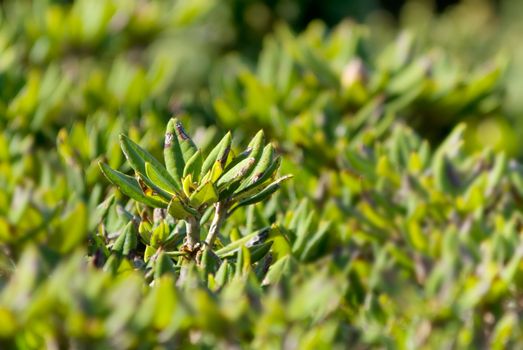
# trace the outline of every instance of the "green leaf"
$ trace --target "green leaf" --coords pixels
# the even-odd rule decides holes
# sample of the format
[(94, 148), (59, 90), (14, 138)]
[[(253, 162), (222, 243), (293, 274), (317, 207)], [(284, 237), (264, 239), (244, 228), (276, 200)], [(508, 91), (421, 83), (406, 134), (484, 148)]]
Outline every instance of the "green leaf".
[(157, 197), (152, 197), (144, 194), (141, 188), (133, 177), (126, 175), (111, 168), (107, 165), (100, 162), (99, 165), (103, 174), (115, 185), (119, 188), (121, 192), (133, 199), (146, 205), (153, 207), (165, 208), (167, 207), (167, 203)]
[(183, 175), (184, 178), (189, 174), (193, 175), (192, 176), (193, 181), (198, 182), (199, 180), (199, 176), (202, 165), (203, 160), (202, 155), (200, 150), (197, 150), (197, 152), (193, 154), (193, 155), (186, 163), (184, 168)]
[(235, 272), (235, 276), (239, 277), (245, 274), (250, 270), (251, 260), (251, 255), (249, 249), (243, 245), (239, 248), (237, 256), (235, 268), (236, 268)]
[(60, 249), (62, 253), (68, 252), (77, 247), (86, 239), (86, 222), (88, 214), (88, 210), (83, 202), (78, 202), (74, 208), (70, 212), (63, 216), (60, 225), (62, 235), (60, 241)]
[(222, 286), (226, 284), (232, 274), (232, 267), (230, 263), (226, 260), (224, 260), (218, 269), (218, 270), (215, 275), (215, 281), (218, 286)]
[[(282, 158), (278, 157), (273, 160), (263, 173), (262, 173), (255, 169), (248, 180), (245, 181), (246, 186), (243, 186), (244, 184), (235, 192), (235, 200), (241, 200), (258, 192), (264, 187), (266, 182), (275, 175), (281, 164), (281, 159)], [(257, 164), (260, 165), (261, 161)]]
[(259, 162), (263, 149), (264, 135), (263, 130), (260, 130), (251, 141), (248, 146), (246, 151), (239, 155), (237, 158), (240, 159), (248, 155), (248, 158), (238, 161), (236, 159), (232, 161), (228, 169), (225, 169), (224, 174), (218, 179), (217, 186), (224, 188), (232, 187), (227, 191), (221, 194), (221, 198), (227, 197), (234, 192), (239, 184), (239, 182), (247, 178), (252, 171), (254, 166)]
[(226, 172), (219, 178), (216, 184), (219, 187), (225, 188), (242, 179), (253, 166), (257, 159), (250, 157), (243, 160)]
[(267, 285), (275, 284), (280, 281), (284, 277), (290, 275), (296, 267), (296, 262), (291, 255), (287, 255), (270, 266), (266, 276), (262, 284)]
[[(156, 171), (158, 170), (147, 161), (145, 164), (145, 173), (152, 183), (153, 183), (159, 188), (166, 192), (170, 193), (171, 195), (178, 194), (182, 188), (178, 188), (179, 184), (176, 184), (164, 176), (166, 175)], [(170, 175), (168, 176), (172, 179)]]
[(224, 257), (232, 253), (243, 245), (244, 245), (251, 241), (259, 242), (263, 242), (269, 237), (271, 228), (270, 227), (266, 227), (251, 233), (231, 243), (215, 252), (218, 257)]
[(253, 191), (257, 191), (261, 186), (269, 180), (274, 177), (281, 164), (281, 157), (277, 157), (270, 165), (260, 177), (258, 173), (253, 173), (254, 176), (251, 184), (246, 187), (242, 193), (242, 194), (249, 193)]
[(206, 280), (208, 275), (210, 274), (214, 274), (218, 270), (220, 262), (220, 260), (212, 250), (207, 248), (203, 250), (203, 251), (200, 262), (200, 266), (199, 266), (203, 273), (204, 277), (205, 281)]
[(254, 137), (250, 142), (248, 145), (248, 149), (252, 150), (251, 151), (249, 155), (249, 156), (253, 158), (257, 161), (259, 160), (263, 150), (263, 146), (265, 138), (263, 130), (260, 130)]
[(292, 250), (290, 243), (287, 237), (282, 232), (279, 226), (274, 223), (270, 228), (268, 241), (274, 242), (271, 248), (272, 261), (276, 261), (290, 254)]
[[(161, 175), (165, 182), (169, 183), (168, 187), (172, 187), (178, 190), (181, 189), (180, 183), (175, 180), (168, 172), (162, 164), (147, 151), (134, 142), (122, 133), (120, 136), (120, 141), (121, 147), (127, 159), (135, 171), (141, 175), (147, 175), (146, 163), (150, 163), (150, 168), (154, 169), (154, 173)], [(143, 180), (149, 185), (155, 186), (155, 184), (145, 176), (143, 176)]]
[(112, 248), (112, 251), (125, 256), (129, 255), (132, 250), (136, 249), (137, 243), (137, 236), (135, 231), (133, 222), (131, 220), (124, 228)]
[(232, 139), (229, 131), (222, 139), (213, 149), (208, 155), (203, 163), (201, 170), (200, 177), (202, 177), (208, 173), (211, 169), (216, 161), (218, 161), (221, 163), (222, 169), (225, 168), (227, 158), (231, 149), (231, 143)]
[(157, 249), (149, 245), (147, 245), (144, 254), (144, 261), (147, 263), (152, 256), (156, 253)]
[(258, 159), (250, 156), (253, 152), (253, 143), (256, 139), (260, 139), (259, 133), (255, 136), (259, 136), (251, 141), (248, 146), (244, 151), (237, 155), (232, 151), (230, 153), (228, 158), (227, 163), (224, 169), (223, 168), (225, 174), (234, 168), (240, 163), (244, 161), (244, 160), (248, 158), (253, 158), (255, 162)]
[(259, 244), (258, 244), (248, 247), (251, 257), (251, 264), (253, 264), (257, 262), (267, 255), (269, 252), (274, 242), (273, 241), (269, 241)]
[(186, 205), (183, 202), (178, 196), (174, 196), (171, 200), (168, 206), (168, 213), (176, 219), (180, 219), (180, 220), (188, 218), (192, 214), (188, 209)]
[(272, 144), (267, 144), (264, 148), (261, 155), (259, 160), (256, 165), (253, 169), (250, 176), (244, 181), (242, 183), (235, 193), (241, 192), (249, 186), (255, 186), (258, 181), (272, 164), (274, 153), (274, 149)]
[(306, 261), (312, 258), (317, 252), (319, 248), (320, 243), (324, 240), (331, 226), (331, 222), (322, 222), (319, 227), (317, 231), (308, 239), (302, 254), (300, 255), (301, 260)]
[(240, 201), (235, 207), (231, 208), (231, 213), (239, 207), (254, 204), (262, 201), (266, 199), (280, 188), (282, 182), (293, 177), (292, 175), (287, 175), (280, 178), (270, 184), (258, 193), (250, 197)]
[(152, 233), (152, 225), (146, 220), (141, 220), (139, 225), (138, 232), (142, 239), (146, 244), (149, 244)]
[(195, 188), (196, 184), (193, 182), (192, 178), (192, 174), (190, 174), (184, 178), (182, 182), (183, 192), (189, 198)]
[(205, 204), (210, 204), (214, 203), (218, 201), (218, 195), (216, 191), (215, 187), (213, 183), (209, 181), (199, 186), (194, 192), (191, 196), (189, 200), (191, 205), (195, 208), (199, 208), (201, 206)]
[(210, 171), (208, 171), (204, 177), (199, 181), (201, 182), (205, 182), (209, 181), (213, 183), (215, 183), (223, 173), (223, 169), (221, 163), (218, 161), (216, 161)]
[(511, 339), (513, 339), (515, 333), (518, 334), (514, 331), (518, 328), (518, 318), (517, 314), (513, 312), (508, 311), (505, 313), (503, 313), (499, 321), (498, 320), (490, 338), (490, 348), (494, 350), (498, 350), (507, 349)]
[(492, 169), (489, 174), (488, 178), (487, 191), (488, 194), (491, 194), (498, 185), (506, 172), (507, 166), (508, 161), (504, 151), (496, 156)]
[(137, 173), (137, 179), (138, 183), (142, 189), (142, 190), (146, 195), (157, 196), (162, 199), (166, 202), (170, 201), (173, 194), (165, 190), (160, 187), (155, 183), (148, 178), (146, 174)]
[(183, 171), (185, 164), (185, 162), (178, 139), (176, 135), (176, 119), (171, 119), (167, 125), (165, 136), (164, 147), (164, 159), (167, 170), (174, 179), (179, 183), (181, 188), (181, 179), (183, 175)]
[(166, 131), (164, 149), (164, 156), (167, 169), (170, 174), (181, 183), (181, 180), (185, 166), (189, 159), (197, 152), (197, 148), (193, 141), (186, 133), (181, 123), (177, 119), (173, 118), (168, 123)]
[(448, 158), (445, 153), (438, 153), (433, 157), (432, 168), (433, 172), (434, 172), (436, 188), (441, 191), (450, 194), (456, 194), (459, 189), (460, 184), (457, 176), (457, 172)]
[(161, 245), (166, 241), (169, 236), (170, 232), (169, 226), (165, 220), (162, 220), (158, 225), (155, 229), (154, 227), (151, 237), (150, 242), (151, 242), (151, 246), (155, 247), (159, 247)]
[(158, 279), (163, 275), (167, 273), (172, 273), (174, 274), (176, 270), (174, 264), (172, 260), (168, 255), (163, 252), (160, 252), (155, 263), (154, 277), (156, 280)]
[(272, 246), (274, 242), (272, 241), (268, 241), (257, 244), (251, 245), (247, 247), (243, 246), (225, 255), (219, 255), (220, 258), (233, 259), (231, 260), (238, 259), (238, 254), (240, 250), (246, 248), (249, 252), (252, 264), (260, 260), (270, 251)]

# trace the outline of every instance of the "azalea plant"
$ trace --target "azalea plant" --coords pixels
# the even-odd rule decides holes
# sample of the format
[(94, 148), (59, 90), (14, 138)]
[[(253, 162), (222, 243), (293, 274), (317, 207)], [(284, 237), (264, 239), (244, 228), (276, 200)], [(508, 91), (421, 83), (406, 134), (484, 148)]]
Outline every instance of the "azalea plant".
[[(143, 205), (163, 211), (176, 220), (183, 220), (186, 225), (186, 239), (180, 250), (189, 258), (195, 258), (204, 246), (212, 251), (223, 223), (236, 209), (263, 201), (279, 189), (282, 182), (289, 179), (291, 175), (276, 177), (281, 161), (271, 143), (265, 144), (263, 131), (259, 131), (252, 139), (244, 151), (236, 155), (232, 149), (232, 137), (229, 131), (205, 157), (187, 133), (179, 119), (171, 119), (166, 128), (164, 148), (164, 166), (148, 152), (125, 135), (120, 135), (120, 144), (126, 158), (134, 171), (132, 176), (113, 169), (106, 164), (100, 163), (101, 170), (105, 176), (125, 194)], [(151, 223), (142, 219), (140, 226), (140, 232), (149, 245), (151, 240)], [(211, 215), (213, 216), (207, 235), (203, 241), (201, 235), (201, 226), (207, 223)]]
[[(431, 349), (523, 348), (523, 214), (523, 171), (521, 139), (516, 137), (523, 124), (519, 82), (523, 69), (519, 36), (523, 1), (501, 0), (495, 10), (488, 0), (463, 2), (430, 18), (430, 4), (408, 4), (397, 29), (372, 15), (373, 25), (344, 20), (335, 25), (318, 21), (279, 22), (275, 12), (295, 12), (271, 2), (68, 0), (3, 1), (0, 25), (0, 112), (0, 349), (325, 349), (366, 348)], [(248, 33), (247, 19), (259, 35), (269, 31), (261, 43)], [(276, 0), (281, 4), (302, 4), (302, 0)]]

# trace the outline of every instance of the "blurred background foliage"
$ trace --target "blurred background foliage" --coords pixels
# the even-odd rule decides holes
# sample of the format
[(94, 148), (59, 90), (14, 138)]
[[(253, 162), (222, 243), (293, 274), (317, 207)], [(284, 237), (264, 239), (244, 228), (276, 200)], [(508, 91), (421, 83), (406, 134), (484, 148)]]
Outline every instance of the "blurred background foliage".
[[(523, 261), (521, 243), (523, 183), (522, 151), (523, 113), (523, 46), (519, 37), (523, 24), (523, 4), (517, 0), (410, 1), (214, 0), (174, 1), (95, 0), (59, 1), (2, 1), (0, 28), (0, 347), (25, 349), (54, 348), (250, 347), (257, 348), (344, 348), (348, 342), (364, 347), (419, 348), (504, 348), (521, 344)], [(223, 242), (235, 241), (275, 224), (285, 244), (253, 264), (248, 250), (209, 275), (194, 266), (182, 282), (160, 262), (152, 269), (138, 258), (145, 246), (138, 238), (121, 253), (114, 248), (127, 223), (142, 215), (144, 210), (107, 185), (98, 168), (98, 160), (129, 172), (117, 140), (122, 131), (160, 159), (165, 125), (173, 113), (181, 119), (204, 151), (230, 129), (234, 130), (237, 152), (262, 127), (283, 158), (282, 172), (295, 174), (293, 182), (267, 202), (235, 213), (223, 231)], [(180, 224), (169, 222), (166, 228), (176, 238)], [(99, 267), (117, 256), (110, 270)]]

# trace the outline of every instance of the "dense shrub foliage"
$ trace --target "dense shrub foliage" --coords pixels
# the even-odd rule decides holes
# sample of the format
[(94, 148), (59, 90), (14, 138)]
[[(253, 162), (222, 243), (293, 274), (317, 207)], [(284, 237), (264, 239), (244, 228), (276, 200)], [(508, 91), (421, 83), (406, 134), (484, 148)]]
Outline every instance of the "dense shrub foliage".
[[(494, 55), (482, 46), (518, 53), (512, 34), (518, 16), (502, 15), (499, 20), (508, 30), (484, 29), (485, 36), (469, 43), (470, 32), (453, 22), (455, 18), (480, 26), (496, 16), (484, 2), (466, 17), (466, 3), (437, 18), (419, 3), (406, 6), (401, 20), (406, 29), (398, 32), (384, 21), (368, 25), (344, 21), (331, 28), (316, 20), (298, 34), (282, 23), (263, 28), (235, 1), (159, 1), (79, 0), (71, 3), (43, 1), (3, 3), (0, 29), (0, 349), (89, 349), (252, 348), (256, 349), (435, 348), (506, 348), (522, 346), (523, 270), (523, 170), (516, 135), (522, 122), (516, 117), (521, 105), (514, 80), (520, 68), (504, 54)], [(249, 42), (254, 27), (269, 32), (262, 44)], [(256, 60), (227, 50), (232, 47), (249, 54), (261, 44)], [(292, 21), (281, 2), (277, 0), (274, 13)], [(268, 6), (255, 2), (259, 12)], [(427, 35), (427, 23), (435, 35)]]

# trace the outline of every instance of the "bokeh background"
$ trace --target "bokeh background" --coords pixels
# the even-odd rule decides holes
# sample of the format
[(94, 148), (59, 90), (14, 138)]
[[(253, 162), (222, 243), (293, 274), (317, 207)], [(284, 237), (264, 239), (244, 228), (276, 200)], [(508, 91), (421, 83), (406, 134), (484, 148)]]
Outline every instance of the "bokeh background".
[[(284, 0), (262, 1), (223, 1), (199, 0), (191, 3), (156, 1), (37, 1), (3, 1), (2, 6), (1, 44), (4, 52), (1, 65), (4, 88), (2, 92), (2, 127), (11, 129), (29, 126), (39, 132), (38, 140), (43, 144), (47, 141), (54, 143), (59, 125), (67, 125), (94, 113), (113, 112), (133, 114), (130, 119), (135, 121), (137, 111), (153, 104), (158, 108), (166, 106), (165, 99), (169, 95), (171, 106), (184, 99), (194, 102), (193, 107), (203, 113), (202, 119), (208, 124), (216, 120), (213, 109), (208, 107), (213, 102), (198, 94), (213, 85), (212, 73), (221, 69), (233, 57), (252, 69), (262, 57), (264, 45), (283, 26), (295, 33), (301, 33), (315, 23), (322, 23), (326, 32), (347, 21), (358, 22), (365, 26), (354, 55), (361, 58), (370, 70), (378, 70), (377, 55), (402, 34), (408, 34), (412, 55), (436, 61), (435, 66), (466, 71), (470, 76), (490, 70), (494, 71), (487, 89), (491, 99), (480, 106), (457, 108), (452, 112), (435, 108), (410, 117), (424, 120), (413, 122), (424, 135), (436, 141), (460, 121), (465, 120), (470, 126), (467, 137), (468, 146), (475, 148), (488, 145), (518, 156), (522, 147), (517, 136), (522, 130), (523, 93), (518, 83), (522, 76), (522, 46), (518, 41), (523, 5), (513, 0), (486, 1), (352, 1), (332, 0), (319, 2)], [(28, 95), (30, 88), (42, 85), (46, 87), (39, 97)], [(449, 77), (458, 81), (473, 77)], [(90, 97), (84, 101), (81, 97), (86, 94)]]

